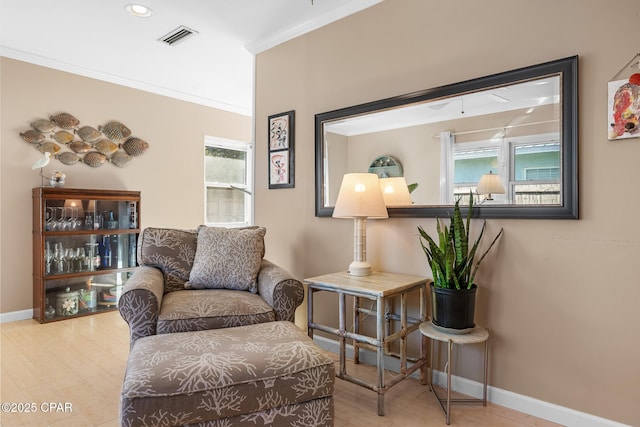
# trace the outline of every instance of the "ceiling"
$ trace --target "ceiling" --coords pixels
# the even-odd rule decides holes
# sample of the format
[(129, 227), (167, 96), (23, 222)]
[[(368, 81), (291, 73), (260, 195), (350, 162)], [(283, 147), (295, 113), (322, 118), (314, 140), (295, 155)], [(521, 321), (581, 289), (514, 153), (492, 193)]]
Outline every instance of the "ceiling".
[[(253, 55), (276, 45), (378, 3), (383, 0), (142, 0), (138, 2), (151, 8), (153, 15), (147, 18), (131, 16), (124, 8), (132, 0), (0, 0), (0, 55), (12, 58), (234, 112), (251, 116), (253, 108)], [(181, 25), (198, 33), (171, 46), (157, 41)]]
[[(370, 113), (331, 122), (324, 127), (326, 131), (347, 136), (352, 136), (431, 123), (435, 123), (511, 111), (524, 111), (521, 116), (513, 120), (517, 122), (536, 108), (545, 105), (556, 104), (560, 103), (560, 76), (555, 76), (530, 80), (520, 83), (495, 87), (486, 90), (473, 92), (452, 97), (413, 104), (398, 108)], [(518, 125), (516, 123), (505, 123), (504, 128)]]

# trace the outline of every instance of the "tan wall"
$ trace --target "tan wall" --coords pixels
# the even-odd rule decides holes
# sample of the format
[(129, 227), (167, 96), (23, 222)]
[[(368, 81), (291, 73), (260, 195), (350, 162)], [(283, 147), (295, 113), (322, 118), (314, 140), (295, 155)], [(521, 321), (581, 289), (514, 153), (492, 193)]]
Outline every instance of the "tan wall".
[[(640, 292), (636, 263), (640, 248), (640, 229), (636, 224), (640, 203), (635, 195), (640, 176), (640, 139), (607, 142), (607, 81), (637, 53), (637, 46), (624, 40), (636, 40), (640, 3), (636, 0), (543, 0), (532, 2), (506, 0), (461, 1), (387, 0), (374, 7), (257, 55), (256, 62), (256, 222), (268, 227), (269, 234), (279, 236), (276, 247), (271, 246), (273, 257), (293, 267), (293, 272), (303, 277), (345, 269), (352, 258), (352, 221), (314, 217), (314, 114), (579, 54), (580, 58), (579, 113), (580, 220), (490, 220), (489, 234), (504, 226), (505, 235), (479, 278), (477, 322), (493, 330), (489, 383), (496, 387), (624, 423), (640, 425), (640, 374), (638, 333)], [(371, 220), (367, 231), (369, 260), (377, 269), (426, 275), (430, 273), (418, 242), (416, 226), (434, 230), (434, 219)], [(296, 189), (267, 190), (267, 115), (296, 109)], [(336, 318), (336, 301), (325, 297), (315, 312), (328, 321)], [(473, 362), (475, 353), (466, 351), (454, 367), (467, 377), (475, 377), (461, 365)]]
[(54, 159), (45, 169), (45, 175), (59, 169), (67, 175), (66, 187), (83, 188), (141, 190), (142, 225), (192, 228), (204, 222), (203, 155), (204, 136), (208, 135), (243, 141), (252, 141), (252, 118), (46, 68), (2, 57), (1, 62), (1, 143), (1, 206), (0, 211), (1, 267), (1, 312), (5, 313), (32, 308), (31, 211), (31, 188), (40, 185), (39, 171), (32, 171), (31, 166), (42, 154), (20, 138), (19, 133), (28, 129), (31, 121), (59, 112), (67, 112), (77, 117), (83, 125), (97, 126), (112, 120), (122, 121), (135, 135), (149, 142), (150, 147), (143, 156), (135, 158), (124, 169), (107, 164), (95, 169), (83, 164), (66, 166)]

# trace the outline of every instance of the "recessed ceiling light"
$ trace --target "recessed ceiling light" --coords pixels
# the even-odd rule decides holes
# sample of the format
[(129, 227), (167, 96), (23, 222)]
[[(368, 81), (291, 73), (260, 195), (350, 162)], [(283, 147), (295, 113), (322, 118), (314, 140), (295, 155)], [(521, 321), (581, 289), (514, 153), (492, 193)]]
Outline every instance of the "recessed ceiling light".
[(150, 17), (152, 14), (152, 10), (146, 6), (139, 4), (128, 4), (125, 8), (128, 12), (134, 16), (139, 17)]

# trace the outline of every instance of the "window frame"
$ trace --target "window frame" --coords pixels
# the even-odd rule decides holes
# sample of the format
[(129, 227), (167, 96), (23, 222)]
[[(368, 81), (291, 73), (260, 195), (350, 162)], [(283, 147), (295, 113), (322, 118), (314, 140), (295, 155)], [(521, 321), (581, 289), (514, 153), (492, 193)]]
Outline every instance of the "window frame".
[[(521, 146), (544, 143), (559, 143), (559, 133), (554, 132), (516, 137), (506, 137), (499, 140), (490, 139), (471, 142), (465, 142), (463, 147), (453, 142), (453, 148), (450, 154), (449, 162), (452, 172), (455, 168), (456, 153), (474, 150), (488, 150), (497, 149), (497, 173), (502, 179), (506, 191), (504, 195), (493, 195), (495, 201), (491, 202), (496, 204), (503, 203), (513, 204), (515, 199), (515, 186), (521, 184), (553, 184), (560, 183), (561, 179), (555, 180), (515, 180), (515, 169), (516, 165), (515, 158), (516, 148)], [(472, 182), (456, 183), (451, 179), (452, 185), (451, 192), (455, 194), (455, 187), (477, 187), (478, 182)], [(560, 173), (560, 177), (562, 177), (562, 162), (561, 160), (559, 165)], [(477, 197), (477, 192), (473, 194)]]
[[(253, 225), (254, 221), (254, 200), (253, 196), (254, 190), (253, 172), (254, 164), (254, 152), (252, 143), (205, 135), (204, 139), (203, 154), (203, 183), (204, 181), (203, 196), (204, 207), (203, 212), (204, 224), (208, 226), (225, 227), (240, 227)], [(245, 152), (246, 172), (245, 181), (245, 185), (207, 181), (206, 166), (206, 147), (220, 148)], [(208, 191), (209, 188), (236, 189), (243, 192), (244, 196), (244, 221), (240, 222), (209, 222), (207, 217)]]

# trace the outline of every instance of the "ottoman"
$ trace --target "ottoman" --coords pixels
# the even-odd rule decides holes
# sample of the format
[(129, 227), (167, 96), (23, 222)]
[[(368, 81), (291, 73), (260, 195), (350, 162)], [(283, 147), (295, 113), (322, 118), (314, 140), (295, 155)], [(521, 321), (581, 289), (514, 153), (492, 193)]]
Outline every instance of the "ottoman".
[(121, 397), (120, 420), (123, 427), (146, 426), (183, 426), (187, 425), (210, 426), (333, 426), (333, 394), (335, 371), (333, 359), (291, 322), (279, 321), (232, 328), (156, 335), (138, 339), (132, 347), (127, 364)]

